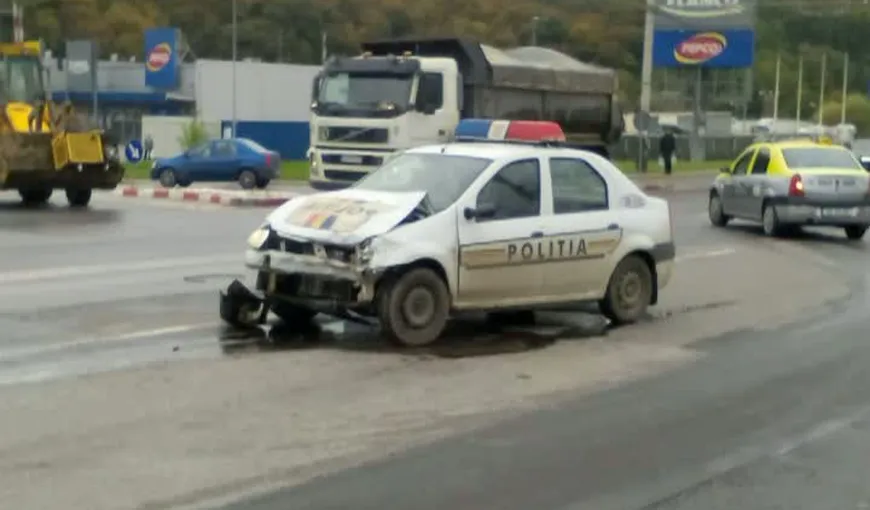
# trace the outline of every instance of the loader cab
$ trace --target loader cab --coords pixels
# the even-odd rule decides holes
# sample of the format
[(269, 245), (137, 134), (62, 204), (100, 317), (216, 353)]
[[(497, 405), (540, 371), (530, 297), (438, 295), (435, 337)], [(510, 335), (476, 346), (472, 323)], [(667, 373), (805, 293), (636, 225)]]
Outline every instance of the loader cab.
[(19, 102), (31, 104), (38, 100), (45, 99), (45, 91), (42, 65), (38, 57), (27, 55), (16, 55), (12, 56), (4, 55), (0, 64), (0, 102), (4, 103)]

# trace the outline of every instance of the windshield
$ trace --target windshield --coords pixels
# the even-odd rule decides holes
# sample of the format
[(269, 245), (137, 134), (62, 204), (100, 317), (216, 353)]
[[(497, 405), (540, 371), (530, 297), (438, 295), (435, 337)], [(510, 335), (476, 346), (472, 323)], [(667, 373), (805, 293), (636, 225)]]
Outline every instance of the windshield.
[(787, 164), (790, 169), (811, 168), (850, 169), (863, 169), (851, 152), (845, 149), (834, 147), (802, 147), (800, 148), (791, 148), (782, 150), (783, 156)]
[(269, 150), (258, 143), (252, 140), (244, 138), (239, 138), (238, 141), (252, 150), (256, 152), (265, 153), (270, 152)]
[(410, 102), (412, 75), (378, 74), (363, 74), (342, 72), (326, 75), (322, 80), (319, 91), (318, 102), (350, 108), (377, 109), (406, 108)]
[(441, 154), (405, 153), (390, 160), (377, 170), (353, 186), (365, 190), (400, 192), (421, 191), (426, 192), (432, 212), (439, 212), (454, 203), (483, 170), (493, 162), (489, 159), (473, 157)]
[(31, 103), (37, 99), (42, 92), (41, 71), (38, 59), (25, 57), (5, 58), (4, 64), (0, 68), (0, 95), (4, 102), (17, 101)]

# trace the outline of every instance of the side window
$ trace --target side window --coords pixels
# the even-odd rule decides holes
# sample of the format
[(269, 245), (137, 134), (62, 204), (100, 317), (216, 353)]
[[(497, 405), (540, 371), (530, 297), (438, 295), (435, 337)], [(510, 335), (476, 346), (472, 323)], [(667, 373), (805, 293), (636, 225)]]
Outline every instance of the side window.
[(496, 210), (493, 217), (482, 221), (488, 221), (531, 217), (540, 215), (541, 190), (540, 183), (540, 166), (537, 159), (512, 162), (497, 172), (492, 178), (481, 190), (477, 198), (477, 207), (490, 206)]
[(433, 110), (437, 110), (443, 107), (443, 75), (440, 73), (423, 73), (420, 79), (418, 91), (418, 102)]
[(211, 144), (206, 143), (190, 150), (190, 155), (196, 157), (210, 157), (212, 152), (211, 148)]
[(751, 174), (766, 174), (767, 172), (771, 157), (770, 156), (770, 152), (768, 148), (763, 148), (759, 150), (755, 160), (752, 167)]
[(743, 175), (747, 174), (749, 168), (749, 164), (753, 155), (756, 152), (753, 150), (745, 153), (737, 162), (734, 167), (733, 171), (733, 175)]
[(231, 141), (225, 140), (214, 141), (213, 151), (213, 155), (217, 157), (231, 157), (235, 155), (235, 147)]
[(606, 181), (585, 161), (578, 159), (554, 158), (550, 161), (554, 214), (567, 214), (608, 209), (608, 193)]

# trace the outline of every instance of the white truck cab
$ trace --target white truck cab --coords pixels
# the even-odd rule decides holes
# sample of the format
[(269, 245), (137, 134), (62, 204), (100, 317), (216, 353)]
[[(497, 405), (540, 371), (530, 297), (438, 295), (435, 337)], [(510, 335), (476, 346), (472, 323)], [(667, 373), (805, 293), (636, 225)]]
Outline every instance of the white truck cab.
[(616, 102), (618, 84), (615, 71), (583, 63), (563, 54), (544, 48), (520, 48), (501, 50), (463, 39), (434, 39), (372, 42), (363, 44), (364, 53), (358, 57), (329, 59), (316, 80), (313, 89), (309, 157), (311, 186), (317, 189), (336, 189), (346, 187), (380, 166), (389, 154), (422, 145), (448, 142), (461, 119), (476, 118), (557, 121), (571, 136), (572, 141), (605, 154), (608, 144), (615, 143), (622, 131), (622, 114)]
[[(565, 139), (558, 125), (551, 122), (475, 120), (463, 121), (457, 129), (459, 141), (408, 149), (348, 189), (299, 197), (276, 209), (249, 238), (245, 264), (256, 276), (255, 291), (262, 292), (265, 306), (287, 322), (308, 321), (317, 311), (345, 317), (349, 313), (375, 317), (388, 337), (404, 345), (421, 346), (437, 340), (453, 311), (525, 311), (581, 301), (598, 301), (604, 314), (617, 324), (639, 320), (671, 278), (675, 253), (669, 204), (663, 199), (648, 196), (609, 161), (592, 152), (563, 147), (551, 138)], [(228, 293), (222, 300), (221, 316), (230, 323), (242, 321), (243, 314)]]

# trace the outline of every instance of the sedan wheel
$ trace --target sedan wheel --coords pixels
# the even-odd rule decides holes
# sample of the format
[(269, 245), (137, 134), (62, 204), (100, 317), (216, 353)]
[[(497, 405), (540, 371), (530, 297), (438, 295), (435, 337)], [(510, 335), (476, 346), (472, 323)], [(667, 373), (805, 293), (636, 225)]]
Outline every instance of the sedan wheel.
[(781, 231), (781, 226), (775, 210), (775, 206), (766, 206), (763, 212), (762, 225), (764, 234), (770, 237), (778, 236)]
[(171, 169), (164, 169), (159, 175), (159, 181), (162, 186), (166, 188), (172, 188), (176, 186), (177, 182), (177, 178), (175, 172)]

